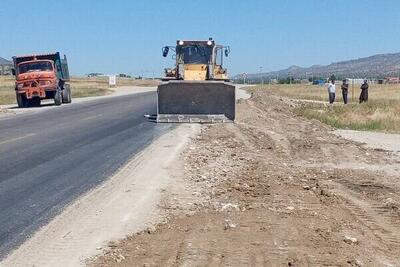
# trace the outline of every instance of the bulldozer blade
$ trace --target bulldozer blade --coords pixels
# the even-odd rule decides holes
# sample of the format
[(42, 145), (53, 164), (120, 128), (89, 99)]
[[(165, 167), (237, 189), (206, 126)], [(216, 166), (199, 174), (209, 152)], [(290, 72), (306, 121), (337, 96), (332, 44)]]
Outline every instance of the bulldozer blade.
[(173, 122), (204, 123), (233, 122), (235, 119), (235, 86), (229, 83), (221, 81), (169, 81), (158, 86), (157, 122)]

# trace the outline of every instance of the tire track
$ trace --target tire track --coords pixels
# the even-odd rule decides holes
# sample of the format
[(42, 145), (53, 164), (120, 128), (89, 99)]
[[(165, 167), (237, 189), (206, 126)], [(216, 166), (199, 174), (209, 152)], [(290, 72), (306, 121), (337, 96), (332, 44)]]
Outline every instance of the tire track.
[(386, 248), (385, 250), (381, 250), (382, 253), (386, 254), (387, 260), (395, 264), (400, 264), (400, 231), (398, 221), (398, 217), (389, 212), (387, 208), (381, 204), (369, 199), (365, 201), (360, 194), (349, 189), (344, 185), (340, 183), (332, 181), (328, 181), (324, 183), (331, 187), (330, 191), (336, 195), (339, 196), (345, 200), (344, 205), (362, 222), (368, 227)]

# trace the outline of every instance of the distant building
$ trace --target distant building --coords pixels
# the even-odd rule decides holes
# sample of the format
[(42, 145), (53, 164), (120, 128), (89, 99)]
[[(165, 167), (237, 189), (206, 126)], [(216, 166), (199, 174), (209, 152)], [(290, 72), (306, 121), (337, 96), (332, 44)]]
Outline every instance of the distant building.
[(400, 83), (400, 81), (399, 77), (388, 77), (385, 79), (385, 83), (392, 84), (396, 84)]
[(272, 84), (278, 84), (279, 80), (278, 82), (278, 79), (271, 79), (270, 82)]
[(119, 74), (118, 77), (121, 78), (131, 78), (131, 76), (126, 74)]
[(327, 80), (321, 79), (316, 79), (318, 80), (314, 80), (312, 84), (315, 85), (321, 85), (319, 86), (325, 85), (326, 81)]
[(90, 77), (88, 78), (93, 77), (104, 77), (108, 76), (103, 74), (103, 73), (91, 73), (87, 74), (87, 77)]
[(354, 78), (347, 78), (348, 83), (350, 84), (354, 84), (359, 85), (363, 84), (364, 80), (365, 79), (357, 78), (352, 79)]
[(11, 75), (12, 73), (13, 64), (12, 62), (0, 57), (0, 75)]
[(301, 79), (301, 84), (308, 84), (311, 82), (307, 79)]
[(379, 80), (378, 79), (362, 78), (346, 78), (346, 80), (347, 80), (349, 84), (358, 85), (359, 85), (363, 84), (366, 79), (369, 84), (379, 84)]

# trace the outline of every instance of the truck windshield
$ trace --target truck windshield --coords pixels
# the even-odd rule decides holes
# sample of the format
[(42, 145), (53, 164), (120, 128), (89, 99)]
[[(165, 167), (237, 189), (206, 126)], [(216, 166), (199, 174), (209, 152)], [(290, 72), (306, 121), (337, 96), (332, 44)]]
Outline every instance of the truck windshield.
[(182, 46), (177, 49), (177, 53), (182, 59), (185, 64), (209, 64), (207, 63), (211, 60), (212, 52), (212, 47), (211, 47), (207, 45), (199, 45), (195, 44), (197, 45), (190, 45)]
[(19, 73), (21, 74), (31, 72), (50, 71), (54, 70), (53, 69), (52, 65), (50, 62), (46, 61), (38, 61), (40, 62), (23, 63), (19, 65)]

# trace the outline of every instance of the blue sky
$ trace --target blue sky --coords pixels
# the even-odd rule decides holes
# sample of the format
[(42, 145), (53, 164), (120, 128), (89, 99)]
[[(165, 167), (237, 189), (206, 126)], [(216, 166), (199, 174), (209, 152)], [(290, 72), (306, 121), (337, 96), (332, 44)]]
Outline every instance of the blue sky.
[(121, 0), (67, 0), (63, 1), (45, 0), (25, 1), (1, 0), (0, 11), (0, 56), (10, 58), (14, 55), (58, 51), (67, 54), (72, 74), (79, 75), (91, 72), (116, 73), (130, 73), (134, 75), (161, 75), (163, 68), (173, 64), (173, 60), (161, 58), (161, 46), (174, 44), (177, 39), (207, 39), (210, 35), (219, 43), (231, 46), (231, 53), (227, 65), (232, 75), (244, 72), (259, 72), (261, 66), (264, 72), (284, 68), (292, 65), (308, 66), (314, 64), (328, 64), (335, 61), (362, 57), (380, 53), (400, 52), (400, 36), (398, 32), (400, 28), (400, 0), (338, 0), (334, 1), (322, 0), (277, 0), (273, 1), (261, 0), (201, 0), (178, 0), (174, 1), (152, 0), (143, 1)]

